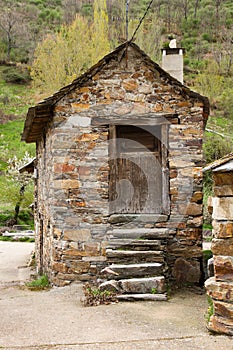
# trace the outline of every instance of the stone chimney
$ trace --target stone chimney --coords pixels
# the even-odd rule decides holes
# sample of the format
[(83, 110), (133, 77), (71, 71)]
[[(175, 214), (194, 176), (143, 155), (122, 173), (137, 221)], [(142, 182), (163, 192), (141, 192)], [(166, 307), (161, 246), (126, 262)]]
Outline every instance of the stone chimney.
[(162, 68), (166, 71), (173, 77), (175, 78), (183, 84), (183, 59), (184, 49), (182, 48), (178, 48), (177, 49), (175, 40), (172, 40), (169, 45), (169, 48), (163, 48), (162, 51)]

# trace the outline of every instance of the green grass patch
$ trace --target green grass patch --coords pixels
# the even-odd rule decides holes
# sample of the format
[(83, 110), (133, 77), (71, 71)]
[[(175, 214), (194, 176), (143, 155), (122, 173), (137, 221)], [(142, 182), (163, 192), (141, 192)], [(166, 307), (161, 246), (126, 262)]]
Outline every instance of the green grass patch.
[(204, 223), (203, 226), (203, 230), (212, 230), (212, 225), (209, 223)]
[(23, 237), (16, 238), (9, 236), (0, 236), (0, 241), (16, 242), (22, 242), (31, 243), (35, 242), (35, 239), (30, 237), (25, 237), (27, 236)]
[(43, 274), (45, 275), (40, 276), (36, 279), (30, 282), (26, 283), (26, 286), (31, 290), (41, 290), (48, 289), (50, 286), (49, 280), (47, 275)]

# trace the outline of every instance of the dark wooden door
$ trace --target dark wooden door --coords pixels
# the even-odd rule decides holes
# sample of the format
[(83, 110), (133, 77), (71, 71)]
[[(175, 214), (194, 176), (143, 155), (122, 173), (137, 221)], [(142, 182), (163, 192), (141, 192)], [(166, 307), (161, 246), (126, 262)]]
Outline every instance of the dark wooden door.
[(112, 159), (110, 165), (110, 173), (111, 183), (110, 190), (111, 212), (120, 213), (162, 213), (162, 180), (161, 157), (161, 149), (159, 137), (160, 128), (155, 128), (150, 132), (142, 128), (131, 126), (118, 126), (116, 134), (116, 146), (115, 159)]

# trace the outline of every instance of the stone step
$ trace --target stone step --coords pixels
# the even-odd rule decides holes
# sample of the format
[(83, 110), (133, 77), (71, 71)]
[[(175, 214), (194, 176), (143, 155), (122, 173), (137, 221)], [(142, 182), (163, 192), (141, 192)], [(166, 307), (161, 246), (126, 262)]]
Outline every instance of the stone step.
[(113, 248), (115, 249), (120, 248), (128, 250), (147, 250), (151, 249), (156, 250), (165, 250), (165, 244), (162, 245), (160, 240), (146, 240), (140, 239), (136, 240), (126, 239), (121, 239), (117, 240), (115, 239), (113, 240), (112, 240), (108, 243), (107, 248)]
[(164, 261), (164, 254), (162, 251), (146, 250), (141, 251), (127, 250), (120, 250), (106, 249), (106, 254), (108, 262), (112, 263), (117, 262), (139, 263), (146, 262), (158, 262), (163, 263)]
[(160, 228), (154, 228), (150, 229), (144, 228), (136, 228), (128, 229), (118, 228), (111, 230), (107, 231), (107, 238), (111, 240), (115, 238), (125, 239), (123, 238), (132, 239), (140, 238), (149, 239), (164, 239), (168, 238), (169, 234), (169, 230), (168, 229)]
[(133, 278), (117, 280), (119, 281), (114, 280), (103, 282), (99, 287), (100, 290), (114, 290), (118, 293), (125, 294), (158, 294), (165, 293), (166, 291), (165, 279), (164, 276), (159, 276), (155, 277)]
[(127, 278), (140, 277), (157, 276), (162, 275), (165, 269), (165, 268), (164, 264), (160, 263), (142, 263), (140, 264), (113, 264), (109, 266), (102, 270), (102, 272), (107, 279), (118, 279)]
[(167, 301), (167, 295), (165, 294), (120, 294), (122, 295), (117, 295), (117, 299), (120, 301), (137, 301), (141, 300), (148, 301)]

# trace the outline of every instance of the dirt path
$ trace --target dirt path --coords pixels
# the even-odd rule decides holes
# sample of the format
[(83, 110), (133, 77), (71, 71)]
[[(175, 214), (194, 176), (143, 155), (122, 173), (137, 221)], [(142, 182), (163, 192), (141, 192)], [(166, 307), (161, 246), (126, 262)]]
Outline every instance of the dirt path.
[[(62, 288), (54, 288), (48, 291), (32, 292), (19, 285), (10, 285), (9, 282), (0, 284), (0, 349), (41, 350), (70, 350), (74, 349), (87, 350), (127, 350), (142, 349), (148, 350), (152, 349), (165, 350), (195, 350), (199, 349), (210, 350), (233, 350), (233, 339), (225, 336), (212, 336), (207, 332), (204, 315), (207, 309), (206, 296), (188, 292), (175, 294), (168, 302), (139, 302), (133, 303), (125, 302), (112, 305), (95, 307), (83, 307), (80, 299), (82, 295), (82, 285), (76, 284)], [(0, 258), (0, 265), (2, 269), (2, 252)], [(11, 255), (11, 246), (7, 254)], [(19, 245), (17, 252), (21, 250)]]
[(27, 269), (27, 263), (34, 248), (34, 243), (28, 243), (8, 242), (0, 241), (0, 284), (11, 283), (15, 281), (24, 281), (29, 277), (31, 272), (29, 267)]

